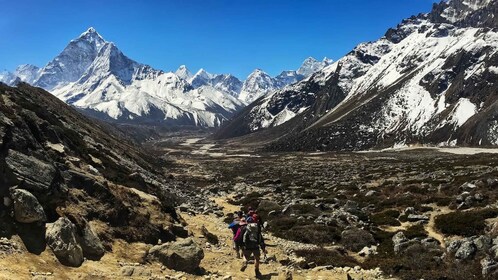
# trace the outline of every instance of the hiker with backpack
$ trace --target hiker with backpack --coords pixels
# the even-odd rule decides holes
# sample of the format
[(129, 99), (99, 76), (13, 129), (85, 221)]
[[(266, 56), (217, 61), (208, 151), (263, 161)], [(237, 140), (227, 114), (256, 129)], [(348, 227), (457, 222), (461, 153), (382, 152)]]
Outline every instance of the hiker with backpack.
[(239, 211), (235, 213), (237, 216), (231, 224), (229, 224), (228, 228), (232, 229), (233, 235), (233, 248), (236, 254), (236, 258), (241, 258), (242, 244), (243, 246), (242, 234), (244, 233), (240, 233), (241, 236), (239, 238), (237, 235), (241, 226), (241, 220), (244, 219), (244, 224), (246, 224), (243, 215), (242, 211)]
[(264, 254), (267, 254), (266, 248), (263, 237), (261, 233), (261, 228), (257, 222), (254, 221), (244, 226), (242, 239), (243, 243), (243, 248), (244, 262), (240, 270), (244, 272), (247, 267), (249, 258), (254, 255), (255, 263), (255, 273), (257, 278), (260, 278), (262, 276), (259, 270), (260, 261), (261, 253), (260, 248)]

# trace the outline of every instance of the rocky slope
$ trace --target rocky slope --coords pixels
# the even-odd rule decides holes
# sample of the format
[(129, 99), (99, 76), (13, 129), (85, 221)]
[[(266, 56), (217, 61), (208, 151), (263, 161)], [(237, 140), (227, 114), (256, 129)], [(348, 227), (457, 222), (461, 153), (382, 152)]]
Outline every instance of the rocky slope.
[[(478, 1), (472, 5), (469, 1), (455, 0), (435, 5), (431, 13), (418, 15), (405, 20), (395, 28), (388, 30), (385, 36), (377, 41), (361, 44), (344, 57), (300, 83), (276, 92), (257, 102), (252, 107), (236, 117), (239, 135), (278, 125), (295, 118), (292, 123), (266, 133), (270, 139), (285, 135), (269, 149), (290, 150), (302, 149), (309, 150), (352, 150), (405, 145), (420, 143), (443, 145), (495, 145), (497, 132), (495, 123), (496, 81), (496, 44), (498, 36), (495, 29), (498, 1)], [(234, 136), (221, 131), (219, 137)]]
[(22, 83), (15, 88), (0, 84), (0, 194), (2, 201), (0, 208), (0, 236), (19, 241), (28, 252), (39, 254), (49, 249), (63, 265), (80, 266), (85, 259), (97, 260), (113, 248), (113, 243), (118, 239), (128, 243), (135, 242), (157, 244), (158, 240), (173, 241), (179, 236), (186, 237), (186, 231), (174, 207), (176, 202), (188, 188), (182, 187), (184, 191), (180, 192), (177, 183), (170, 179), (166, 179), (156, 159), (140, 151), (119, 132), (108, 125), (88, 119), (47, 92)]

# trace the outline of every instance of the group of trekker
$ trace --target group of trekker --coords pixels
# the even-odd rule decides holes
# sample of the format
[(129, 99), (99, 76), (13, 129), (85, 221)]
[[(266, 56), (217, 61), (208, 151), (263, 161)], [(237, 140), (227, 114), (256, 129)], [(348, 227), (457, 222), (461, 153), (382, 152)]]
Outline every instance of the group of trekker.
[(259, 270), (261, 251), (266, 255), (267, 253), (266, 248), (262, 234), (262, 231), (264, 227), (262, 219), (257, 213), (257, 211), (249, 207), (247, 214), (245, 214), (241, 211), (235, 212), (236, 216), (233, 222), (229, 226), (233, 233), (233, 248), (236, 254), (237, 258), (241, 258), (244, 260), (240, 271), (244, 271), (247, 267), (249, 259), (253, 256), (255, 261), (255, 273), (257, 278), (261, 277), (261, 274)]

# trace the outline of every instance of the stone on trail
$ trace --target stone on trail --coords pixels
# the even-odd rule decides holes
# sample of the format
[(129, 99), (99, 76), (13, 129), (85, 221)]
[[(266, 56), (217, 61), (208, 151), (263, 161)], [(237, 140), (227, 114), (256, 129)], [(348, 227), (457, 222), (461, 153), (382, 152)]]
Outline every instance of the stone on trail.
[(196, 244), (192, 238), (188, 238), (179, 241), (166, 243), (164, 244), (155, 246), (150, 249), (148, 253), (148, 258), (152, 260), (157, 260), (170, 269), (191, 273), (195, 273), (198, 269), (201, 261), (204, 257), (204, 251)]

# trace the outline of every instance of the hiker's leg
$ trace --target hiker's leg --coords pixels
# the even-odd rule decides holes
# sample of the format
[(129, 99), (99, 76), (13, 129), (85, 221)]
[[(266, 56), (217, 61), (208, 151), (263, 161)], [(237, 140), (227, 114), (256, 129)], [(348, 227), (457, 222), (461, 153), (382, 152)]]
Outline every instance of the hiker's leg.
[(260, 257), (260, 250), (258, 249), (259, 250), (255, 250), (253, 254), (254, 255), (255, 263), (255, 270), (259, 271)]

